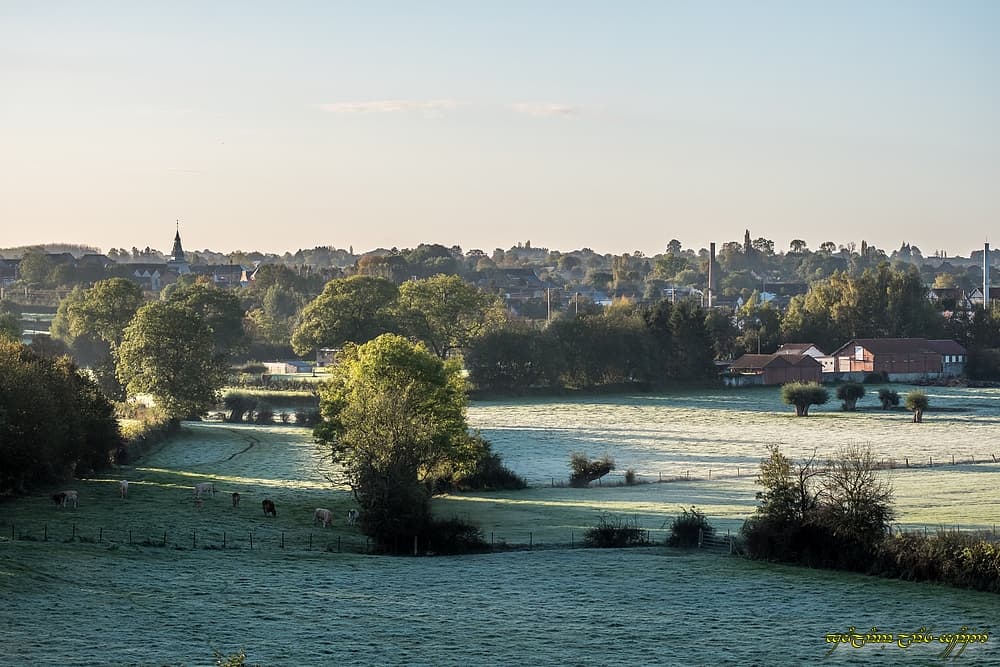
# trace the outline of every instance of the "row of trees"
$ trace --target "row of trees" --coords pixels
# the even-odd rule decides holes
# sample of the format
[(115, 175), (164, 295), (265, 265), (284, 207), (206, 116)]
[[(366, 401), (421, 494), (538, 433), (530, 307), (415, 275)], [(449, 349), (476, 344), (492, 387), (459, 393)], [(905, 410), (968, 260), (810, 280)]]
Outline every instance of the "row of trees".
[[(790, 382), (782, 385), (782, 400), (787, 404), (794, 406), (798, 417), (808, 416), (809, 408), (813, 405), (822, 405), (828, 402), (830, 397), (829, 390), (821, 384), (814, 382)], [(856, 411), (856, 404), (866, 393), (864, 385), (856, 382), (848, 382), (837, 386), (836, 395), (842, 402), (842, 409), (846, 411)], [(912, 390), (905, 395), (904, 406), (913, 413), (913, 423), (921, 423), (924, 411), (929, 407), (929, 398), (923, 390)], [(899, 405), (899, 399), (897, 391), (882, 387), (877, 394), (883, 410)]]
[(487, 332), (468, 349), (465, 360), (471, 381), (477, 389), (489, 391), (519, 391), (531, 388), (589, 388), (637, 383), (649, 386), (658, 386), (673, 382), (704, 382), (715, 378), (713, 339), (705, 311), (691, 301), (674, 303), (664, 300), (652, 306), (624, 303), (596, 311), (558, 318), (542, 329), (513, 320)]

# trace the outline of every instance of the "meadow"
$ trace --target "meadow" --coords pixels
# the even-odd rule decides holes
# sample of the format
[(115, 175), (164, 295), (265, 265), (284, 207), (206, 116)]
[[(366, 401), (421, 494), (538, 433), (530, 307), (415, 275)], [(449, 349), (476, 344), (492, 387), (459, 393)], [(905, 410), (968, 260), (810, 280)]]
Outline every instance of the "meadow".
[[(831, 453), (850, 442), (869, 443), (887, 458), (911, 458), (912, 467), (891, 469), (901, 526), (992, 527), (1000, 508), (995, 490), (1000, 464), (962, 464), (960, 460), (1000, 452), (996, 390), (930, 389), (933, 410), (916, 425), (905, 412), (875, 410), (867, 397), (857, 414), (842, 413), (832, 404), (798, 420), (772, 390), (474, 403), (469, 419), (534, 487), (520, 492), (452, 494), (433, 501), (434, 512), (479, 522), (488, 540), (533, 548), (454, 558), (389, 558), (365, 555), (366, 539), (343, 520), (354, 499), (304, 428), (185, 422), (182, 432), (138, 461), (103, 476), (71, 483), (80, 493), (80, 508), (57, 509), (45, 493), (4, 502), (0, 529), (0, 589), (5, 665), (212, 664), (212, 650), (230, 654), (244, 646), (251, 661), (266, 664), (618, 664), (801, 664), (825, 660), (839, 664), (937, 664), (942, 645), (839, 647), (826, 659), (825, 634), (877, 626), (881, 632), (958, 632), (963, 625), (991, 632), (997, 620), (995, 594), (750, 562), (720, 555), (656, 547), (602, 551), (579, 548), (581, 535), (605, 513), (634, 519), (660, 541), (680, 506), (698, 505), (721, 531), (736, 531), (754, 507), (753, 469), (772, 441), (795, 455)], [(670, 479), (663, 483), (572, 488), (563, 485), (570, 451), (609, 454), (647, 480)], [(962, 657), (972, 664), (1000, 664), (1000, 652), (993, 638), (984, 646), (970, 646)], [(219, 493), (198, 508), (192, 500), (192, 486), (200, 481), (213, 481)], [(335, 524), (327, 529), (311, 524), (315, 507), (333, 509)], [(273, 498), (279, 516), (264, 517), (259, 502)], [(130, 498), (116, 497), (119, 478), (130, 480)], [(948, 465), (914, 465), (925, 455)], [(241, 507), (233, 508), (228, 494), (241, 493)]]

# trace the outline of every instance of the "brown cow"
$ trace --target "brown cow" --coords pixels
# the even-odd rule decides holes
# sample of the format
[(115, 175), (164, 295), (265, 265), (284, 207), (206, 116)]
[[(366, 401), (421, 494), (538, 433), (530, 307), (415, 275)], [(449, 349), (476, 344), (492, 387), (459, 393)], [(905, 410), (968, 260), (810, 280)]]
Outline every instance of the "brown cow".
[(329, 527), (332, 521), (332, 514), (330, 510), (322, 508), (317, 508), (314, 513), (314, 523), (322, 523), (323, 527)]
[(73, 503), (74, 508), (78, 507), (78, 492), (75, 490), (68, 490), (55, 493), (50, 496), (55, 503), (64, 509), (70, 501)]
[(269, 514), (274, 517), (276, 517), (276, 510), (275, 505), (273, 501), (269, 499), (264, 499), (262, 502), (262, 508), (266, 517)]
[(232, 499), (232, 506), (235, 507), (239, 507), (240, 501), (240, 493), (236, 492), (231, 493)]

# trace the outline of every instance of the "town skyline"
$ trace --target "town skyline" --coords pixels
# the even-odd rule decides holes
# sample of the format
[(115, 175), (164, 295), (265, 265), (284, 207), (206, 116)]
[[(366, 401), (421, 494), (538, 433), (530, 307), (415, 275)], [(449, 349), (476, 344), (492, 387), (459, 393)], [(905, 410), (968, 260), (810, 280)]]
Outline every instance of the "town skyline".
[(561, 6), (372, 3), (359, 6), (298, 2), (276, 8), (236, 4), (128, 3), (45, 5), (15, 2), (0, 8), (0, 84), (4, 89), (0, 211), (6, 247), (65, 242), (109, 247), (153, 246), (178, 217), (193, 247), (230, 251), (253, 246), (284, 252), (324, 245), (362, 249), (437, 243), (490, 250), (522, 241), (553, 249), (589, 247), (604, 253), (661, 252), (671, 237), (694, 249), (741, 238), (742, 229), (760, 230), (782, 250), (793, 240), (869, 243), (890, 251), (906, 240), (927, 253), (963, 254), (989, 240), (1000, 213), (994, 185), (1000, 181), (1000, 81), (1000, 4), (969, 0), (945, 5), (892, 2), (803, 6), (798, 3), (649, 4)]

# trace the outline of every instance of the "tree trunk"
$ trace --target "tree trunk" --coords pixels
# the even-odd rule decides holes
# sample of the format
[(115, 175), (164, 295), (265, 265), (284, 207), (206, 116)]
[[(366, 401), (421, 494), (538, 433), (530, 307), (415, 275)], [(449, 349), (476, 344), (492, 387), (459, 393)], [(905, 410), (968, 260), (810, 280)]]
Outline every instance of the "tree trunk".
[(796, 417), (803, 417), (808, 416), (808, 405), (796, 405)]
[(914, 423), (922, 423), (922, 412), (924, 412), (920, 409), (916, 409), (918, 410), (914, 410), (914, 415), (913, 419)]

